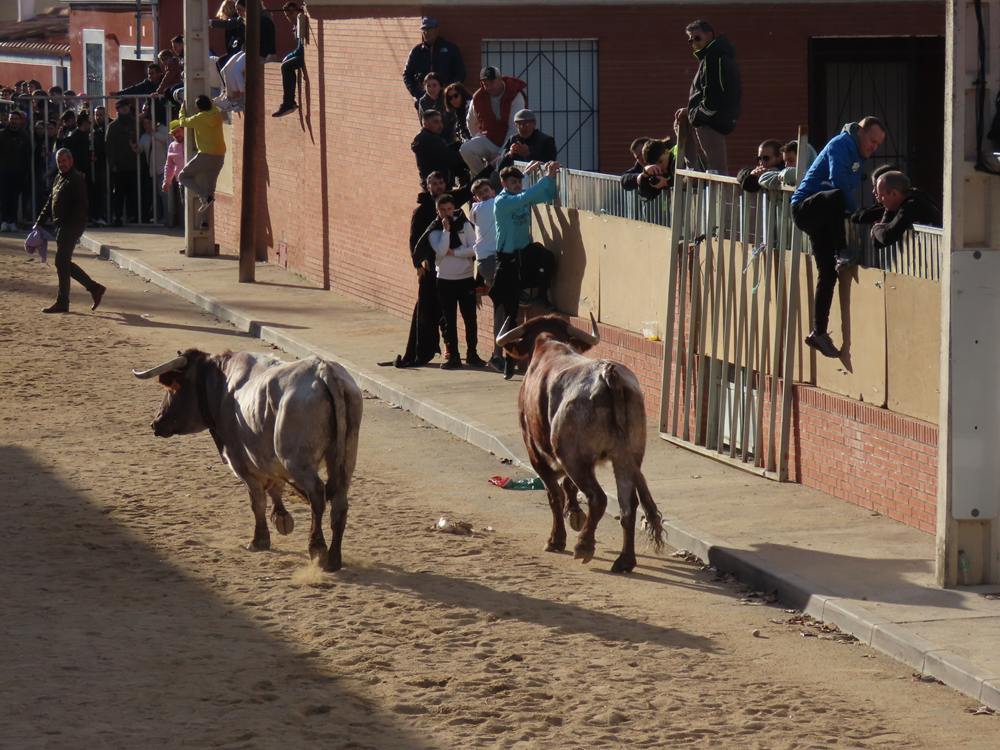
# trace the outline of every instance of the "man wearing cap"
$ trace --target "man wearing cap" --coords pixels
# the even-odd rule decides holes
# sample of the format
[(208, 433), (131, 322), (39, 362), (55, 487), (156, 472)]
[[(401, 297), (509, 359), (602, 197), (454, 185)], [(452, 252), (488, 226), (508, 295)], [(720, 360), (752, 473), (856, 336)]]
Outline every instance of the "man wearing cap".
[(415, 103), (424, 95), (423, 84), (425, 76), (431, 72), (437, 73), (443, 89), (452, 83), (464, 81), (466, 72), (464, 63), (459, 48), (453, 43), (440, 37), (437, 18), (424, 16), (421, 23), (422, 42), (411, 49), (403, 73), (403, 82)]
[(93, 301), (91, 310), (96, 310), (106, 290), (104, 286), (95, 282), (78, 266), (72, 262), (73, 251), (86, 227), (88, 216), (88, 201), (86, 180), (83, 174), (74, 168), (73, 156), (69, 149), (61, 148), (56, 153), (56, 160), (59, 173), (55, 181), (50, 195), (35, 223), (34, 231), (51, 219), (55, 223), (57, 248), (55, 263), (58, 276), (58, 295), (55, 303), (41, 312), (48, 313), (65, 313), (69, 311), (70, 280), (74, 279), (84, 286), (91, 295)]
[(478, 134), (461, 145), (460, 151), (474, 177), (493, 164), (501, 153), (501, 148), (517, 131), (514, 121), (515, 114), (525, 109), (527, 84), (519, 79), (502, 75), (499, 69), (493, 66), (486, 66), (480, 72), (481, 87), (474, 94), (467, 118), (469, 132)]
[(528, 109), (521, 109), (515, 113), (514, 122), (517, 132), (508, 138), (502, 148), (501, 157), (497, 165), (497, 170), (513, 165), (515, 161), (521, 161), (530, 162), (537, 161), (545, 163), (555, 161), (557, 157), (557, 148), (554, 138), (544, 133), (538, 129), (534, 112)]

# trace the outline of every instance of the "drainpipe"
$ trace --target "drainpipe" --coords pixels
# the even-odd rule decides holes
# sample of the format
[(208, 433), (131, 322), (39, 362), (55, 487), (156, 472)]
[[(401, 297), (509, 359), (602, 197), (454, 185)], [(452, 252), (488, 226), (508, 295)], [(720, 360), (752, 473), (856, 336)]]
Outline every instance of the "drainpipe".
[(135, 21), (135, 31), (136, 47), (135, 51), (136, 59), (141, 60), (141, 33), (142, 29), (141, 24), (141, 19), (142, 15), (141, 4), (142, 0), (136, 0)]

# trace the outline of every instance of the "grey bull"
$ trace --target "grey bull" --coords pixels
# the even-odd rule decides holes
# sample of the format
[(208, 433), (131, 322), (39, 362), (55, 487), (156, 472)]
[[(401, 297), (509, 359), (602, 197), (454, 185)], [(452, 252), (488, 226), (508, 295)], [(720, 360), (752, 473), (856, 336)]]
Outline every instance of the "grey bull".
[[(155, 436), (167, 437), (209, 430), (224, 461), (247, 488), (255, 520), (254, 536), (247, 549), (266, 550), (271, 546), (266, 516), (267, 495), (275, 505), (272, 520), (280, 534), (290, 533), (294, 524), (280, 497), (286, 484), (311, 505), (312, 517), (308, 551), (326, 570), (335, 571), (342, 567), (341, 545), (348, 513), (348, 492), (356, 461), (363, 404), (361, 390), (342, 366), (316, 357), (288, 363), (269, 355), (243, 352), (213, 355), (191, 348), (170, 361), (144, 371), (132, 370), (137, 379), (157, 378), (167, 391), (152, 426)], [(327, 549), (322, 527), (324, 510), (329, 501), (332, 541)], [(320, 470), (325, 469), (326, 479), (321, 479)]]

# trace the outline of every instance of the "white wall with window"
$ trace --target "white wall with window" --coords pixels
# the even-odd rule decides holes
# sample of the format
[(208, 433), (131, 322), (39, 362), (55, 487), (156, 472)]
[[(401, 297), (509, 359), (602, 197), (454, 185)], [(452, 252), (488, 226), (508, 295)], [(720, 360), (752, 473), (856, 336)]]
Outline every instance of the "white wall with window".
[(83, 93), (89, 96), (103, 96), (106, 90), (105, 71), (105, 35), (103, 29), (83, 29), (82, 33), (83, 41), (83, 48), (84, 80), (85, 84)]

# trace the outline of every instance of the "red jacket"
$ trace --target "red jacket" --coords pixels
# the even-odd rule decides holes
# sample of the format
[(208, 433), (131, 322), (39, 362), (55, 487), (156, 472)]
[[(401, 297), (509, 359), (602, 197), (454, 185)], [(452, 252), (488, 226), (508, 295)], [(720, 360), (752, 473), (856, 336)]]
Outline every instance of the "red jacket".
[(501, 111), (499, 119), (494, 114), (489, 95), (484, 88), (480, 87), (473, 96), (472, 102), (478, 122), (490, 140), (499, 147), (503, 145), (507, 137), (510, 118), (510, 111), (512, 100), (520, 93), (524, 93), (525, 105), (527, 105), (526, 83), (519, 79), (503, 75), (502, 79), (505, 84), (505, 90), (501, 98)]

